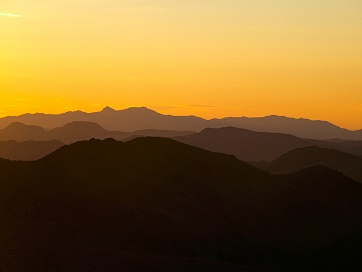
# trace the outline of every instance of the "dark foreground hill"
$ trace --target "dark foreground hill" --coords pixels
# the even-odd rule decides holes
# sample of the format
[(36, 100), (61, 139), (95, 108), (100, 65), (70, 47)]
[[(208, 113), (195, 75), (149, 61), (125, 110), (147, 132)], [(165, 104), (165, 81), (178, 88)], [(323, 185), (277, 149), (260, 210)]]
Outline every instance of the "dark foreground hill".
[(312, 145), (339, 150), (345, 152), (353, 154), (358, 156), (362, 154), (362, 141), (326, 141), (306, 139), (299, 138), (293, 135), (278, 133), (259, 132), (233, 127), (225, 127), (216, 129), (210, 128), (204, 130), (199, 133), (176, 137), (174, 139), (181, 142), (215, 152), (219, 152), (232, 155), (244, 161), (271, 161), (292, 150), (298, 148), (307, 147)]
[(347, 176), (355, 180), (362, 182), (362, 158), (332, 149), (321, 148), (316, 146), (312, 146), (308, 147), (300, 148), (291, 151), (283, 155), (279, 158), (271, 162), (267, 163), (268, 162), (254, 163), (253, 165), (275, 174), (285, 174), (295, 172), (302, 169), (314, 166), (322, 165), (342, 172)]
[[(240, 161), (232, 156), (209, 152), (168, 139), (154, 138), (139, 138), (126, 143), (109, 140), (92, 140), (63, 147), (43, 159), (33, 162), (15, 162), (0, 160), (1, 181), (0, 186), (0, 270), (7, 271), (177, 271), (176, 267), (185, 267), (185, 271), (238, 271), (262, 271), (267, 268), (276, 271), (359, 271), (362, 267), (360, 250), (362, 219), (362, 185), (328, 168), (314, 167), (286, 176), (273, 176)], [(95, 270), (89, 267), (89, 261), (95, 267), (102, 267)]]

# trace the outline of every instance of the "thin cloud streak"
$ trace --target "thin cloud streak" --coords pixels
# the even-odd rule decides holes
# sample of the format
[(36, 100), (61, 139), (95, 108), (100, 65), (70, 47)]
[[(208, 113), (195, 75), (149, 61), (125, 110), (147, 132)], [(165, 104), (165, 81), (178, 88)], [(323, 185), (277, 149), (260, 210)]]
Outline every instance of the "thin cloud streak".
[(0, 12), (0, 16), (5, 17), (20, 18), (21, 16), (21, 15), (9, 13)]

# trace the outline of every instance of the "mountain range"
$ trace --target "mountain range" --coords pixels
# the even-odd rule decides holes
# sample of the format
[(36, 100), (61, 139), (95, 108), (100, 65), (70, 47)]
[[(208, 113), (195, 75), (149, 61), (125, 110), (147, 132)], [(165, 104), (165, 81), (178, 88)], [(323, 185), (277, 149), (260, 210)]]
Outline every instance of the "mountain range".
[[(288, 175), (272, 175), (247, 164), (229, 155), (210, 152), (169, 139), (144, 137), (125, 142), (119, 142), (112, 139), (84, 141), (65, 146), (40, 160), (31, 162), (0, 160), (0, 215), (1, 219), (0, 268), (9, 271), (65, 271), (94, 271), (95, 266), (104, 271), (171, 271), (177, 262), (191, 267), (189, 271), (209, 271), (208, 267), (221, 271), (327, 271), (360, 271), (362, 267), (360, 245), (362, 241), (362, 185), (338, 172), (322, 166), (311, 167)], [(113, 269), (105, 270), (111, 265)]]
[(123, 110), (115, 110), (109, 107), (105, 107), (101, 112), (87, 113), (79, 111), (57, 114), (44, 114), (40, 113), (0, 118), (0, 128), (4, 128), (12, 123), (17, 122), (29, 125), (34, 125), (42, 127), (48, 130), (63, 126), (76, 121), (80, 121), (97, 123), (104, 128), (111, 131), (132, 131), (148, 129), (163, 130), (186, 131), (194, 131), (198, 132), (206, 128), (218, 128), (231, 126), (255, 131), (266, 132), (274, 132), (294, 135), (302, 138), (319, 139), (325, 140), (330, 139), (362, 140), (362, 130), (354, 131), (347, 130), (325, 121), (316, 121), (305, 119), (298, 119), (279, 116), (270, 116), (257, 118), (241, 117), (232, 117), (208, 120), (194, 116), (178, 116), (164, 115), (144, 107), (138, 108), (130, 108)]

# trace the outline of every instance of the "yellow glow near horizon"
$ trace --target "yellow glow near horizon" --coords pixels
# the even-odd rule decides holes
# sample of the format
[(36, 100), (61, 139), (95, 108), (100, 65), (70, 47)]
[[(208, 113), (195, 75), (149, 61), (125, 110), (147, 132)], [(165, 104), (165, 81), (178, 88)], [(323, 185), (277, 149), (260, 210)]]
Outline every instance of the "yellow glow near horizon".
[(0, 16), (0, 116), (15, 115), (27, 112), (41, 112), (58, 113), (70, 110), (96, 111), (108, 105), (118, 109), (134, 106), (146, 106), (166, 114), (185, 115), (192, 114), (207, 118), (229, 116), (263, 116), (271, 114), (327, 120), (343, 127), (354, 129), (362, 129), (362, 15), (362, 2), (358, 0), (253, 0), (70, 0), (66, 1), (26, 0), (0, 1), (0, 14), (11, 14), (19, 17)]

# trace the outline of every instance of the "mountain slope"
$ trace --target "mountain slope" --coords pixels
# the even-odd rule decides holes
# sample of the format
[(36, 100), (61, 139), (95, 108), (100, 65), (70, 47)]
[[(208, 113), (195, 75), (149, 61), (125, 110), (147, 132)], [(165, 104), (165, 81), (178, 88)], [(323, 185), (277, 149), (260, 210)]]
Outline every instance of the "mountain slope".
[(6, 141), (4, 142), (0, 141), (0, 158), (12, 160), (31, 161), (40, 159), (60, 148), (64, 143), (57, 141), (27, 141), (23, 142), (11, 141)]
[[(342, 258), (336, 263), (334, 259), (321, 259), (335, 249), (334, 244), (340, 241), (345, 241), (361, 232), (362, 220), (362, 185), (330, 169), (318, 168), (287, 176), (273, 176), (240, 161), (232, 156), (209, 152), (168, 139), (154, 138), (139, 138), (126, 143), (110, 140), (92, 140), (63, 147), (41, 160), (33, 162), (12, 162), (0, 160), (1, 179), (0, 186), (0, 215), (2, 219), (0, 252), (7, 252), (0, 255), (0, 264), (9, 264), (21, 249), (22, 259), (43, 262), (47, 252), (62, 251), (74, 257), (79, 247), (85, 249), (118, 250), (166, 255), (206, 258), (261, 267), (282, 268), (291, 271), (309, 271), (321, 265), (331, 271), (354, 261), (357, 268), (362, 268), (356, 259), (341, 253)], [(54, 262), (61, 263), (65, 259), (60, 257)], [(100, 257), (97, 262), (101, 263), (106, 260)], [(309, 188), (304, 184), (314, 184)]]
[(295, 172), (302, 169), (314, 166), (321, 165), (340, 171), (352, 179), (362, 182), (362, 158), (356, 156), (331, 149), (322, 148), (315, 146), (308, 147), (300, 148), (291, 151), (283, 155), (279, 158), (269, 163), (253, 164), (265, 170), (275, 174), (282, 174)]

